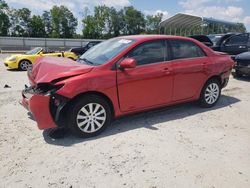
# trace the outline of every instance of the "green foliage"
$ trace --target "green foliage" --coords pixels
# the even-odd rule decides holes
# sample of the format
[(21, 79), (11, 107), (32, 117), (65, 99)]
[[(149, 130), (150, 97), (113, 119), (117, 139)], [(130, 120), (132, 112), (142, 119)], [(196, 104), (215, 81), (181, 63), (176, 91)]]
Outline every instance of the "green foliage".
[(146, 23), (144, 16), (141, 12), (135, 9), (134, 7), (130, 6), (124, 8), (124, 14), (125, 26), (123, 30), (123, 33), (127, 35), (138, 34), (139, 34), (145, 31), (145, 27)]
[(45, 25), (41, 16), (39, 16), (33, 15), (30, 21), (30, 25), (29, 23), (31, 34), (30, 36), (33, 37), (46, 37), (45, 26)]
[(158, 13), (157, 15), (147, 15), (146, 18), (146, 33), (149, 34), (157, 33), (159, 29), (159, 25), (162, 19), (163, 15), (163, 14)]
[(133, 6), (125, 7), (119, 11), (114, 8), (115, 7), (100, 6), (95, 7), (93, 15), (86, 15), (82, 21), (83, 25), (83, 34), (84, 38), (108, 38), (115, 37), (121, 35), (127, 35), (147, 33), (148, 34), (155, 34), (159, 33), (158, 28), (159, 24), (161, 21), (163, 16), (162, 14), (152, 15), (148, 15), (145, 17), (143, 13), (137, 10)]
[(4, 0), (0, 0), (0, 36), (6, 36), (8, 33), (8, 31), (11, 25), (10, 22), (9, 15), (8, 17), (9, 8), (7, 4)]
[(43, 15), (42, 13), (42, 18), (44, 26), (45, 33), (45, 37), (49, 37), (52, 32), (52, 23), (51, 19), (52, 20), (50, 12), (46, 11), (44, 11)]
[(30, 30), (31, 12), (30, 10), (26, 8), (21, 8), (23, 9), (12, 9), (10, 12), (11, 22), (11, 26), (10, 31), (11, 29), (11, 35), (14, 36), (24, 36), (22, 37), (30, 36), (31, 31)]
[(0, 0), (0, 35), (4, 36), (11, 35), (9, 36), (30, 37), (54, 37), (58, 38), (60, 37), (67, 38), (71, 38), (75, 36), (77, 26), (78, 22), (71, 11), (67, 7), (63, 6), (53, 6), (50, 11), (44, 11), (43, 16), (37, 15), (32, 15), (30, 10), (28, 8), (14, 9), (10, 9), (7, 4), (4, 0)]
[(53, 37), (57, 38), (61, 37), (66, 38), (72, 38), (75, 33), (77, 25), (77, 20), (74, 16), (73, 14), (67, 7), (63, 6), (53, 6), (51, 10), (50, 9), (51, 18), (51, 22), (52, 32), (50, 36)]

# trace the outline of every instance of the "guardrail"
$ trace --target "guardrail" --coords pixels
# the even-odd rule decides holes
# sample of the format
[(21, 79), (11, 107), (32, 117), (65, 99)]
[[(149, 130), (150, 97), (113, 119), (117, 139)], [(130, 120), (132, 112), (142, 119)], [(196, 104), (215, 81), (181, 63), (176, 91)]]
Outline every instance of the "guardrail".
[(44, 38), (35, 38), (17, 37), (0, 37), (0, 50), (4, 52), (13, 51), (22, 51), (29, 50), (35, 47), (42, 47), (46, 49), (55, 50), (67, 50), (73, 47), (79, 47), (84, 46), (87, 42), (94, 41), (102, 41), (104, 40), (94, 39), (74, 39)]

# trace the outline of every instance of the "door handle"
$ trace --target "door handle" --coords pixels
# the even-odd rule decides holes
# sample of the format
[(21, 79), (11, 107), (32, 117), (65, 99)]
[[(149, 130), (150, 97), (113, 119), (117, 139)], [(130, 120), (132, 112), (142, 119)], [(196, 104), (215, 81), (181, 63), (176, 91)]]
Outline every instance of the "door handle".
[(161, 71), (166, 74), (167, 74), (167, 75), (172, 73), (172, 70), (171, 69), (166, 67), (167, 68), (165, 68)]

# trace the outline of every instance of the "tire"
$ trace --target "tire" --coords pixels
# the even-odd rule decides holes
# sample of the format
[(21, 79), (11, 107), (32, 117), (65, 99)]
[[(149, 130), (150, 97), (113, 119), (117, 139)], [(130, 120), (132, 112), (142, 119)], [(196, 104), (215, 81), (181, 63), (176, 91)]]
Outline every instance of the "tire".
[(220, 97), (221, 93), (221, 86), (220, 82), (216, 79), (211, 79), (207, 81), (202, 90), (200, 96), (199, 102), (201, 107), (208, 108), (213, 107), (218, 101)]
[(30, 67), (31, 63), (29, 60), (23, 60), (19, 62), (19, 64), (18, 69), (22, 71), (27, 71), (29, 65)]
[(69, 114), (68, 121), (67, 125), (69, 130), (75, 135), (79, 137), (87, 138), (96, 136), (103, 132), (110, 123), (111, 121), (111, 110), (109, 105), (108, 102), (101, 97), (97, 95), (87, 95), (75, 101), (71, 104), (67, 114)]

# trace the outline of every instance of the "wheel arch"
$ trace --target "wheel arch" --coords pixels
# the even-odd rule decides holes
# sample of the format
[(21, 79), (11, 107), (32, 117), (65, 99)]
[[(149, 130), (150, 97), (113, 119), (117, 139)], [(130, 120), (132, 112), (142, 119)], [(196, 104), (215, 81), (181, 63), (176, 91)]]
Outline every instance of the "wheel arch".
[(19, 59), (18, 63), (20, 63), (20, 62), (25, 60), (26, 61), (30, 61), (28, 62), (33, 63), (27, 58), (22, 58), (20, 59)]
[(209, 81), (213, 79), (214, 79), (218, 80), (221, 85), (223, 84), (222, 81), (222, 79), (220, 75), (213, 75), (211, 76), (204, 82), (199, 91), (197, 95), (196, 94), (196, 98), (200, 98), (202, 91), (204, 87), (207, 83)]
[(61, 119), (61, 118), (65, 118), (67, 113), (67, 112), (72, 104), (76, 101), (81, 99), (83, 97), (89, 95), (94, 95), (98, 96), (102, 98), (106, 101), (107, 101), (108, 105), (110, 106), (111, 114), (111, 118), (113, 118), (115, 113), (114, 110), (114, 106), (112, 101), (108, 96), (101, 92), (95, 91), (89, 91), (87, 92), (81, 93), (77, 95), (68, 101), (64, 107), (62, 109), (59, 116), (59, 123)]
[(25, 58), (22, 58), (18, 60), (18, 66), (20, 66), (20, 63), (23, 61), (27, 61), (31, 63), (32, 65), (32, 63), (29, 59)]
[(219, 75), (214, 75), (210, 77), (209, 77), (205, 83), (204, 82), (204, 86), (209, 80), (216, 79), (218, 82), (219, 80), (219, 82), (222, 86), (223, 82), (222, 77)]

